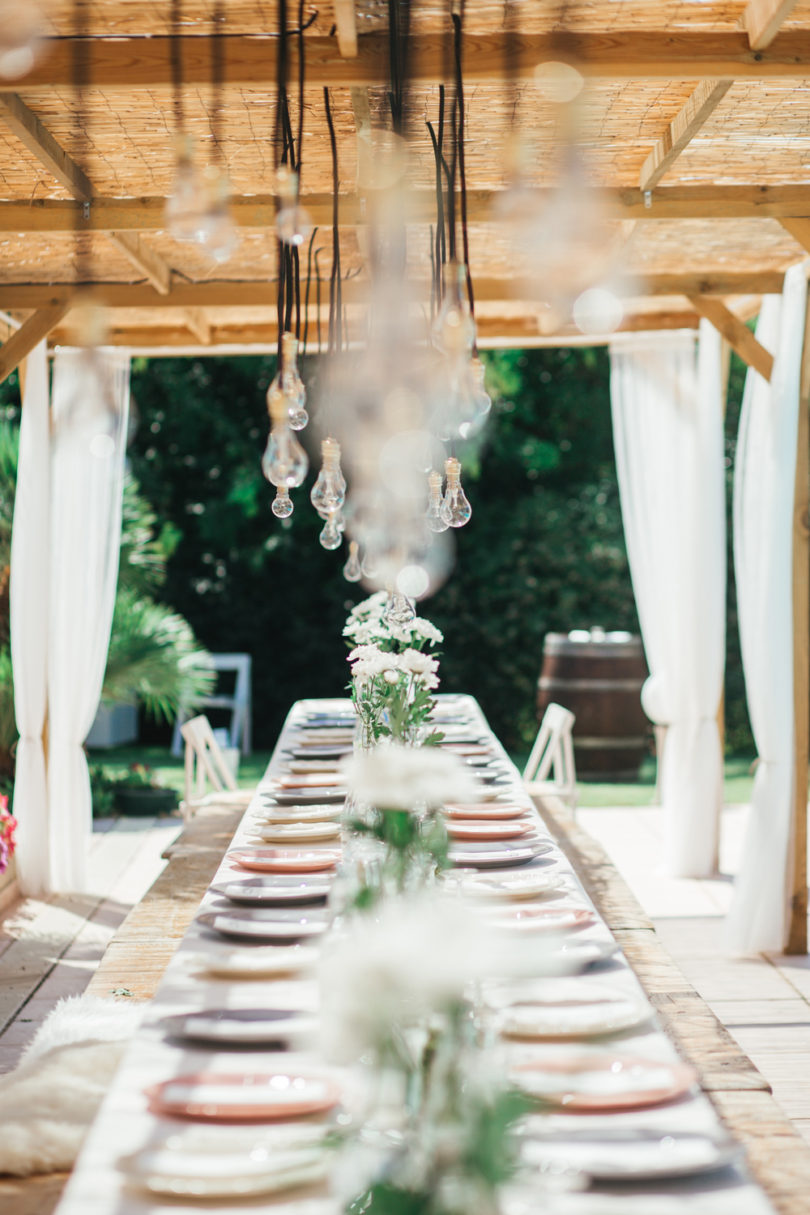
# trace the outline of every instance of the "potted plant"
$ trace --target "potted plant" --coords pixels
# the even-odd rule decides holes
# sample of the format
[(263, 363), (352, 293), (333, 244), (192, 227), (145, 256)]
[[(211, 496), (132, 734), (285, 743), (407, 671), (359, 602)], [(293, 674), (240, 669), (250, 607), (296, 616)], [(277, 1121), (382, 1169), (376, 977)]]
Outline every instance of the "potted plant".
[(176, 790), (161, 786), (150, 768), (142, 763), (133, 763), (128, 768), (125, 776), (110, 782), (113, 794), (113, 802), (116, 809), (124, 814), (147, 815), (151, 816), (169, 813), (177, 807), (178, 797)]

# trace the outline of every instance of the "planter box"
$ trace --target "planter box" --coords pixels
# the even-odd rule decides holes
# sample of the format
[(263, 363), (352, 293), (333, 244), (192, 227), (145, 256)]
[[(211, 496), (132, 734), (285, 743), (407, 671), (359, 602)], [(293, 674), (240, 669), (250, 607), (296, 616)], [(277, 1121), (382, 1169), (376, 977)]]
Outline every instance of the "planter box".
[(178, 803), (178, 796), (176, 790), (160, 788), (131, 788), (123, 787), (114, 790), (114, 805), (121, 814), (152, 816), (169, 813), (175, 809)]
[(136, 741), (138, 736), (138, 711), (135, 705), (119, 703), (106, 703), (102, 702), (99, 706), (96, 716), (86, 741), (86, 746), (93, 748), (110, 748)]

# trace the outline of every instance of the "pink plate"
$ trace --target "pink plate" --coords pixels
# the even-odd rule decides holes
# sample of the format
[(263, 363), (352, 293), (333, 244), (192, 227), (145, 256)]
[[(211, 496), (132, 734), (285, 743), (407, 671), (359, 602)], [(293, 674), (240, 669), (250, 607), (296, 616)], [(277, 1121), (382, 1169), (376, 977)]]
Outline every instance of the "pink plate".
[(446, 829), (449, 836), (456, 839), (471, 840), (508, 839), (520, 837), (531, 830), (531, 823), (513, 821), (509, 822), (497, 822), (458, 820), (451, 820), (446, 822)]
[(341, 855), (340, 850), (330, 849), (257, 848), (238, 850), (227, 853), (227, 857), (243, 868), (260, 872), (293, 873), (312, 873), (331, 869), (339, 862)]
[(518, 819), (527, 813), (527, 807), (514, 803), (496, 803), (491, 802), (482, 804), (476, 803), (465, 803), (449, 804), (445, 806), (444, 811), (447, 816), (454, 819), (503, 820)]
[(331, 1109), (340, 1099), (340, 1091), (332, 1080), (316, 1074), (283, 1073), (243, 1074), (204, 1072), (181, 1075), (148, 1088), (146, 1092), (152, 1113), (207, 1121), (224, 1122), (267, 1121), (320, 1113)]
[(690, 1065), (646, 1058), (608, 1054), (585, 1054), (578, 1052), (545, 1060), (537, 1060), (515, 1066), (511, 1073), (512, 1080), (532, 1097), (557, 1110), (574, 1113), (637, 1109), (660, 1104), (683, 1096), (696, 1081), (698, 1075)]
[(596, 916), (590, 909), (582, 908), (550, 907), (530, 905), (513, 910), (502, 910), (492, 922), (498, 927), (526, 931), (566, 932), (592, 925), (596, 922)]

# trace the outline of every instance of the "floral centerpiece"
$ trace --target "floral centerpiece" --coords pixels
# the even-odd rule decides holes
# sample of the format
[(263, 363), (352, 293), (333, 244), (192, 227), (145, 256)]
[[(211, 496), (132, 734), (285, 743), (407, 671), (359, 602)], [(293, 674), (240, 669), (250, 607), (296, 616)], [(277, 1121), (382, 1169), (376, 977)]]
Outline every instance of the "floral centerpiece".
[(388, 899), (373, 916), (356, 919), (324, 955), (321, 963), (322, 1045), (328, 1060), (355, 1067), (366, 1099), (357, 1113), (355, 1131), (344, 1147), (344, 1164), (336, 1170), (336, 1187), (349, 1215), (458, 1215), (497, 1210), (497, 1190), (518, 1168), (513, 1125), (530, 1107), (530, 1100), (503, 1080), (501, 1067), (492, 1059), (471, 995), (492, 974), (512, 978), (542, 974), (548, 967), (550, 945), (540, 940), (515, 942), (471, 915), (462, 901), (432, 892)]
[(389, 886), (400, 893), (411, 886), (428, 883), (447, 865), (448, 839), (444, 823), (438, 812), (445, 803), (453, 801), (468, 802), (478, 800), (478, 789), (465, 765), (454, 756), (432, 748), (413, 748), (391, 740), (381, 742), (369, 752), (356, 755), (343, 766), (351, 803), (370, 807), (365, 817), (350, 818), (346, 827), (355, 834), (372, 836), (384, 847), (378, 883), (376, 887), (366, 880), (355, 895), (355, 906), (370, 906)]

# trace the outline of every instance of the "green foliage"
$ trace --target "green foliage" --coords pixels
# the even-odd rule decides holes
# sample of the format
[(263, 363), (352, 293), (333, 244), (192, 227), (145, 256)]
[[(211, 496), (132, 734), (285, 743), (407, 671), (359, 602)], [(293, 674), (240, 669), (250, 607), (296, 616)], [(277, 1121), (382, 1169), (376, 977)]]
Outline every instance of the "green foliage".
[[(486, 355), (494, 419), (485, 436), (459, 453), (473, 506), (473, 521), (457, 535), (457, 564), (451, 579), (421, 610), (446, 632), (441, 669), (443, 691), (472, 691), (510, 749), (524, 750), (536, 730), (534, 703), (545, 632), (597, 625), (638, 630), (622, 532), (610, 421), (608, 355), (604, 349), (501, 351)], [(294, 495), (296, 513), (282, 524), (271, 515), (272, 491), (260, 475), (259, 464), (268, 428), (263, 396), (276, 367), (272, 358), (159, 360), (137, 367), (132, 382), (142, 422), (132, 448), (133, 469), (163, 525), (171, 527), (177, 544), (168, 562), (164, 597), (188, 619), (200, 640), (212, 651), (247, 651), (253, 655), (255, 726), (260, 744), (274, 738), (291, 701), (299, 696), (342, 696), (347, 675), (341, 632), (346, 613), (359, 593), (341, 579), (344, 554), (324, 552), (316, 542), (321, 523), (308, 504), (308, 486)], [(733, 579), (729, 578), (729, 650), (726, 708), (730, 744), (738, 748), (750, 741), (737, 645)], [(727, 432), (736, 433), (740, 376), (734, 366)], [(304, 361), (304, 376), (311, 379), (312, 362)], [(728, 439), (727, 457), (733, 459), (734, 440)]]
[(0, 568), (10, 564), (12, 520), (19, 453), (19, 427), (7, 420), (1, 420), (0, 425)]
[[(0, 776), (11, 774), (3, 769), (3, 758), (10, 755), (18, 737), (14, 709), (14, 697), (13, 676), (10, 652), (8, 647), (1, 647), (0, 652)], [(4, 791), (4, 786), (0, 785), (0, 792)]]
[(108, 774), (102, 765), (89, 765), (92, 805), (92, 812), (94, 817), (99, 818), (111, 817), (114, 813), (114, 788)]
[(181, 703), (192, 705), (212, 689), (215, 676), (207, 662), (207, 653), (199, 647), (188, 623), (178, 614), (130, 589), (119, 588), (116, 598), (111, 639), (103, 690), (104, 698), (111, 701), (125, 701), (137, 696), (148, 712), (158, 718), (173, 720)]

